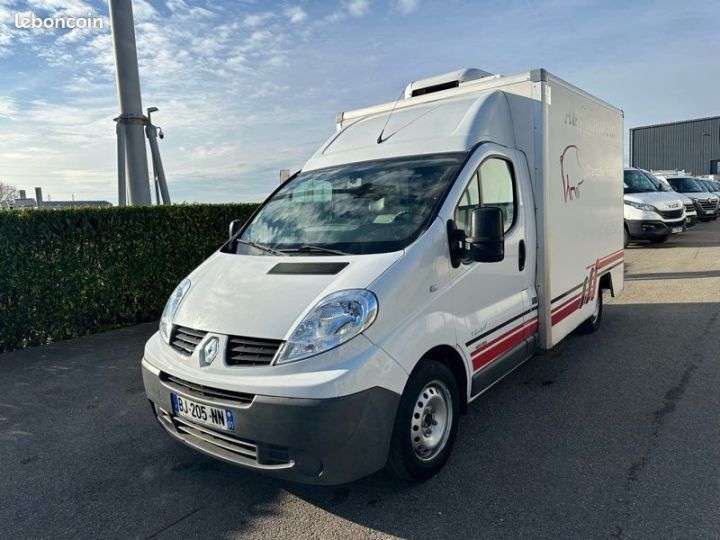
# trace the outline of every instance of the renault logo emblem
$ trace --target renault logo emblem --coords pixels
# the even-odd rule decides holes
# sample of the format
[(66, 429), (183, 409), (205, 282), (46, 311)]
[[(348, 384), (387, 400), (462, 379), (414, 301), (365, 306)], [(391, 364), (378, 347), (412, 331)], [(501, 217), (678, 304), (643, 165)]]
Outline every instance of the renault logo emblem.
[(214, 360), (219, 350), (219, 341), (217, 337), (214, 336), (207, 340), (200, 352), (200, 361), (202, 365), (210, 365)]

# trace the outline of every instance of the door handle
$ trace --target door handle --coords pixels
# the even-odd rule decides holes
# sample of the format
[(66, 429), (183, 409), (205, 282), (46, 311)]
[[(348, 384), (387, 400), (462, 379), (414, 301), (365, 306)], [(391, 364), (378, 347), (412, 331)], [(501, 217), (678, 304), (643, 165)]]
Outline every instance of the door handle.
[(524, 240), (520, 240), (519, 245), (519, 254), (518, 267), (521, 272), (524, 270), (526, 258), (526, 249)]

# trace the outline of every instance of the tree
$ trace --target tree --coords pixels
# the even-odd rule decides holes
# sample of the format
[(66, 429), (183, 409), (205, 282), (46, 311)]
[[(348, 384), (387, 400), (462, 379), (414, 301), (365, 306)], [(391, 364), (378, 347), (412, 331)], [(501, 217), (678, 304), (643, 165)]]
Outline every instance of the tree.
[(18, 198), (19, 194), (16, 186), (4, 183), (0, 180), (0, 208), (7, 208), (11, 202)]

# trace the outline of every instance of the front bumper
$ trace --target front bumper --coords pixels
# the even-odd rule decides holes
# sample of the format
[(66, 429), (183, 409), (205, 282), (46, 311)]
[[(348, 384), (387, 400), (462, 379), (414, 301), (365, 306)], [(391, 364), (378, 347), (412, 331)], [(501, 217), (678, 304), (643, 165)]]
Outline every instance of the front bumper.
[[(143, 360), (142, 371), (146, 393), (160, 423), (169, 434), (185, 444), (206, 454), (243, 467), (284, 479), (305, 483), (333, 485), (347, 482), (370, 474), (385, 466), (395, 417), (400, 396), (387, 389), (376, 387), (342, 397), (322, 399), (288, 398), (218, 391), (159, 371)], [(170, 396), (173, 392), (197, 402), (232, 411), (235, 425), (233, 432), (220, 431), (174, 415)]]
[(673, 233), (672, 230), (679, 227), (684, 230), (685, 220), (683, 219), (676, 222), (665, 222), (657, 220), (627, 220), (628, 232), (633, 239), (650, 239), (666, 237)]
[(712, 219), (718, 215), (719, 209), (717, 204), (714, 206), (704, 203), (697, 203), (696, 201), (695, 206), (696, 206), (697, 218), (699, 220), (707, 220)]

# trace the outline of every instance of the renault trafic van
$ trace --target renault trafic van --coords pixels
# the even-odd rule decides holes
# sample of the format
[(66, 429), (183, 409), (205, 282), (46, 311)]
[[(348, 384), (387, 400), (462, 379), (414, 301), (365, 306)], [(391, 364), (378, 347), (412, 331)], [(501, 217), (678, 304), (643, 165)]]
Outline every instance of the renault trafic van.
[(246, 223), (231, 223), (229, 241), (183, 280), (168, 299), (158, 331), (147, 343), (141, 365), (146, 392), (159, 423), (172, 437), (208, 455), (277, 477), (309, 483), (338, 485), (386, 467), (402, 478), (422, 480), (437, 472), (447, 460), (456, 437), (459, 417), (476, 398), (542, 348), (549, 349), (576, 329), (593, 332), (601, 323), (604, 294), (618, 295), (623, 290), (623, 112), (541, 69), (505, 77), (472, 68), (412, 83), (399, 101), (339, 114), (336, 131), (300, 171), (277, 188)]
[(672, 176), (667, 178), (667, 180), (674, 190), (691, 198), (695, 204), (699, 220), (706, 222), (716, 218), (717, 216), (720, 198), (709, 192), (694, 178), (689, 176)]

